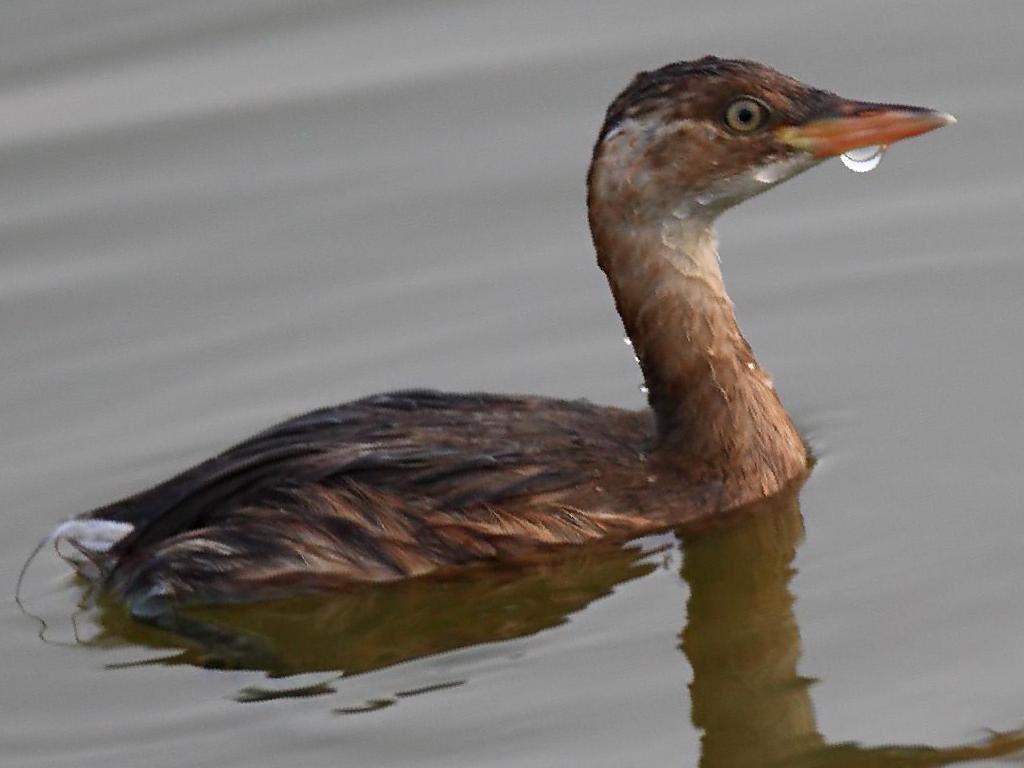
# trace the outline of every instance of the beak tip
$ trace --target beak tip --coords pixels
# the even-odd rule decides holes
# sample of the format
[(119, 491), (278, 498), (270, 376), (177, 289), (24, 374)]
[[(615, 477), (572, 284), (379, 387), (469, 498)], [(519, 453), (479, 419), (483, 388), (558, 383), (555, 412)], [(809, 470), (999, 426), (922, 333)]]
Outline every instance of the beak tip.
[(943, 112), (939, 112), (937, 115), (937, 119), (939, 119), (943, 125), (952, 125), (958, 122), (957, 118), (953, 115), (949, 113)]

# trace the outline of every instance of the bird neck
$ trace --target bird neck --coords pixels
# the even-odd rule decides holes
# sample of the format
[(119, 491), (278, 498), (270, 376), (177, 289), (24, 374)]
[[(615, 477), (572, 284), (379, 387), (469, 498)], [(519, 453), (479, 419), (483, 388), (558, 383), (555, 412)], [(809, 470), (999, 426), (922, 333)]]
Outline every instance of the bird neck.
[(590, 200), (591, 227), (600, 265), (607, 277), (621, 317), (641, 367), (657, 426), (656, 453), (690, 472), (696, 471), (709, 482), (722, 482), (727, 504), (739, 504), (776, 491), (806, 469), (806, 450), (779, 399), (767, 374), (761, 369), (739, 329), (722, 278), (712, 216), (692, 216), (685, 210), (651, 220), (608, 215), (598, 200)]

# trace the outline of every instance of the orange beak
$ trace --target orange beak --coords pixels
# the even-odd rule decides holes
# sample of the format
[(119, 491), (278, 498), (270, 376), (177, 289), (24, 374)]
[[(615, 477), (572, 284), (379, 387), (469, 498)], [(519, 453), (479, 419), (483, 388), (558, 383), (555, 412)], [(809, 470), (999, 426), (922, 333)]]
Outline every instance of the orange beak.
[(846, 101), (842, 101), (836, 110), (827, 115), (799, 125), (783, 126), (776, 129), (776, 137), (782, 142), (820, 158), (835, 156), (862, 147), (876, 145), (885, 147), (903, 139), (919, 135), (957, 121), (951, 114), (925, 108)]

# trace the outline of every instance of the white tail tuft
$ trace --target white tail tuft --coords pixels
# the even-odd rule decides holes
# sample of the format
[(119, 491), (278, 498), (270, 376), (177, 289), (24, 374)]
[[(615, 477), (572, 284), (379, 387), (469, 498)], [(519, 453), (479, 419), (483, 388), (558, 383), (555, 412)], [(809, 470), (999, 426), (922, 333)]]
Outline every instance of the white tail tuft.
[[(45, 538), (36, 546), (23, 565), (18, 577), (15, 594), (15, 601), (25, 610), (20, 597), (22, 584), (29, 567), (36, 556), (46, 545), (53, 544), (59, 556), (74, 566), (82, 576), (92, 579), (101, 573), (101, 559), (114, 545), (132, 532), (135, 528), (131, 523), (102, 519), (76, 518), (61, 523)], [(59, 549), (62, 541), (68, 542), (73, 549), (74, 553), (66, 554)]]
[(134, 527), (131, 523), (99, 519), (80, 518), (66, 521), (57, 526), (48, 538), (48, 541), (58, 544), (62, 541), (67, 541), (80, 551), (87, 553), (101, 554), (107, 552), (115, 544), (133, 531)]

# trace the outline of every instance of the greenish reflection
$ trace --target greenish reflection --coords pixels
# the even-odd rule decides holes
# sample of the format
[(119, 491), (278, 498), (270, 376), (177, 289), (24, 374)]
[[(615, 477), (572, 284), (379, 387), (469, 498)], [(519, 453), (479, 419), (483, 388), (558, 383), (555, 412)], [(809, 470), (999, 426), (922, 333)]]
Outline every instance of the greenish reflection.
[(811, 694), (812, 680), (799, 675), (800, 633), (793, 608), (795, 599), (788, 586), (794, 571), (792, 563), (804, 533), (795, 491), (752, 507), (737, 523), (715, 531), (684, 535), (682, 577), (690, 587), (686, 623), (680, 634), (681, 648), (692, 666), (691, 709), (693, 724), (702, 731), (701, 768), (738, 768), (772, 766), (800, 768), (905, 768), (943, 765), (1015, 754), (1024, 749), (1024, 732), (992, 733), (985, 742), (940, 748), (918, 745), (863, 746), (856, 743), (831, 744), (818, 732)]
[(444, 578), (421, 578), (327, 595), (315, 595), (258, 604), (189, 610), (186, 614), (164, 617), (162, 629), (135, 622), (119, 604), (103, 603), (99, 614), (103, 633), (94, 643), (126, 641), (147, 646), (183, 649), (179, 654), (158, 662), (261, 669), (275, 676), (318, 671), (343, 671), (347, 676), (458, 648), (526, 636), (564, 623), (568, 616), (608, 593), (617, 585), (655, 570), (639, 548), (604, 542), (596, 546), (580, 547), (535, 558), (530, 562), (470, 567)]
[[(681, 575), (690, 588), (680, 646), (692, 669), (690, 695), (693, 724), (702, 732), (701, 768), (784, 766), (827, 768), (936, 766), (1017, 754), (1024, 748), (1024, 732), (994, 733), (985, 741), (942, 748), (919, 745), (864, 746), (854, 743), (829, 744), (817, 728), (809, 680), (799, 675), (800, 637), (790, 585), (793, 559), (804, 534), (795, 490), (738, 514), (711, 530), (681, 530), (683, 553)], [(330, 670), (354, 674), (461, 647), (525, 636), (556, 625), (623, 582), (643, 576), (657, 567), (651, 556), (637, 548), (604, 543), (570, 550), (525, 564), (472, 568), (448, 579), (422, 579), (335, 595), (201, 611), (175, 618), (173, 634), (134, 623), (115, 605), (101, 607), (102, 641), (122, 641), (179, 649), (179, 653), (157, 662), (260, 668), (277, 675)], [(332, 694), (335, 678), (298, 688), (247, 688), (238, 694), (239, 701)], [(366, 712), (390, 705), (402, 697), (430, 692), (421, 688), (338, 713)], [(459, 685), (456, 679), (440, 687)]]

